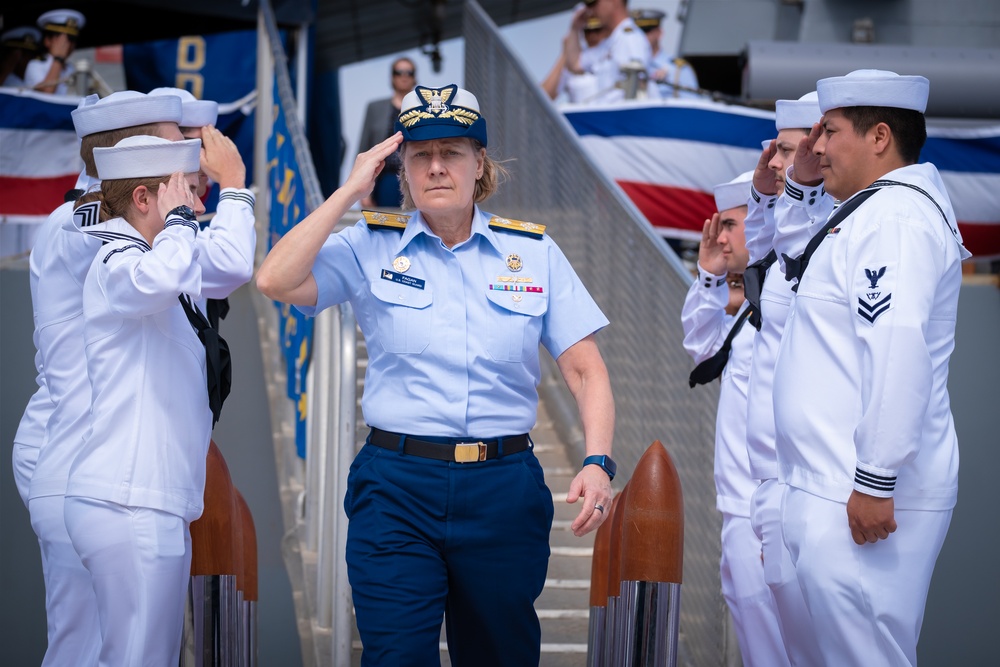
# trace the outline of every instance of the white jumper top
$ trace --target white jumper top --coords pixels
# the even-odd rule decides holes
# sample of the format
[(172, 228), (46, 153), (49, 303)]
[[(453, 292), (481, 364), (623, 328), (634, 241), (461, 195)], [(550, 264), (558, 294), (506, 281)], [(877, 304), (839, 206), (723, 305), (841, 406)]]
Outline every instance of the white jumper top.
[[(80, 228), (73, 216), (73, 203), (66, 203), (58, 208), (42, 226), (31, 258), (33, 274), (37, 265), (39, 276), (35, 304), (37, 345), (45, 363), (45, 373), (54, 406), (46, 427), (47, 441), (41, 451), (31, 485), (30, 497), (65, 494), (70, 467), (83, 445), (85, 435), (90, 426), (91, 390), (84, 344), (83, 286), (102, 241), (114, 237), (114, 232), (104, 229), (107, 223)], [(227, 188), (221, 193), (217, 211), (209, 226), (199, 232), (195, 242), (197, 249), (196, 260), (202, 270), (201, 288), (203, 297), (224, 298), (251, 278), (256, 240), (253, 213), (253, 198), (249, 191)], [(138, 235), (130, 226), (127, 234)]]
[(759, 260), (773, 247), (778, 257), (769, 269), (761, 291), (761, 327), (754, 340), (747, 403), (747, 445), (751, 471), (754, 478), (760, 480), (777, 478), (773, 397), (772, 393), (775, 362), (795, 284), (785, 279), (783, 254), (795, 257), (801, 255), (813, 233), (825, 223), (834, 208), (834, 200), (819, 186), (808, 188), (798, 185), (790, 176), (786, 176), (786, 188), (780, 197), (758, 195), (755, 191), (749, 203), (750, 211), (761, 210), (767, 221), (762, 236), (767, 235), (767, 243), (756, 246)]
[(950, 200), (936, 168), (929, 163), (900, 168), (879, 179), (900, 181), (925, 191), (930, 197), (903, 185), (884, 187), (838, 225), (817, 249), (794, 297), (777, 358), (774, 380), (776, 447), (779, 480), (820, 497), (845, 503), (853, 490), (880, 497), (893, 497), (896, 509), (948, 510), (957, 502), (958, 448), (947, 388), (949, 358), (953, 348), (963, 258), (970, 256), (962, 245)]
[(86, 228), (85, 232), (107, 241), (93, 261), (83, 289), (83, 315), (87, 365), (92, 391), (92, 418), (89, 430), (71, 467), (65, 495), (93, 497), (127, 506), (140, 506), (162, 510), (192, 521), (202, 514), (206, 457), (211, 436), (212, 416), (208, 401), (205, 350), (177, 297), (183, 294), (195, 299), (224, 297), (251, 278), (254, 243), (252, 210), (254, 200), (247, 190), (231, 190), (208, 229), (199, 232), (197, 224), (171, 215), (151, 246), (121, 217)]
[[(714, 461), (714, 476), (717, 493), (717, 509), (721, 512), (746, 517), (750, 517), (750, 498), (757, 485), (756, 481), (751, 477), (746, 445), (747, 384), (749, 379), (755, 329), (745, 321), (731, 343), (729, 358), (722, 372), (716, 423)], [(724, 276), (715, 276), (698, 266), (699, 275), (689, 290), (682, 309), (682, 324), (685, 332), (684, 347), (697, 363), (709, 358), (721, 348), (733, 325), (749, 304), (745, 302), (735, 316), (726, 315), (725, 308), (729, 300), (729, 288)]]

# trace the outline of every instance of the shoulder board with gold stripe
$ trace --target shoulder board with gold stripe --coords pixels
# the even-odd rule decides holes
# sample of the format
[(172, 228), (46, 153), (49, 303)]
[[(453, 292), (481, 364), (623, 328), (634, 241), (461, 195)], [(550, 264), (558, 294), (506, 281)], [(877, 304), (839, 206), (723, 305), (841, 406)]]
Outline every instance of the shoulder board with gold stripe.
[(683, 67), (690, 66), (690, 63), (683, 58), (679, 57), (675, 57), (673, 61), (674, 65), (678, 67)]
[(504, 231), (526, 236), (537, 239), (542, 239), (545, 229), (545, 225), (522, 221), (508, 219), (497, 216), (493, 216), (489, 222), (489, 228), (498, 231)]
[(366, 221), (368, 228), (374, 230), (389, 230), (404, 231), (410, 216), (376, 211), (363, 210), (362, 213)]

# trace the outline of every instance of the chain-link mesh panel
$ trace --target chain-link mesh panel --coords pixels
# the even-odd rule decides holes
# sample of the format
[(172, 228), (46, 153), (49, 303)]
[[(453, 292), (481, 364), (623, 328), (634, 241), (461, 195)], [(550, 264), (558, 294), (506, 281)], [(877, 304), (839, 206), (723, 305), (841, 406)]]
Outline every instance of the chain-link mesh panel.
[(622, 481), (629, 479), (639, 458), (656, 439), (666, 446), (682, 480), (685, 510), (684, 561), (680, 629), (680, 656), (683, 665), (723, 665), (726, 639), (725, 605), (721, 595), (719, 572), (721, 518), (715, 507), (713, 472), (714, 423), (718, 397), (717, 385), (688, 388), (687, 377), (694, 363), (682, 347), (681, 306), (693, 277), (623, 192), (601, 172), (580, 145), (571, 127), (528, 74), (478, 4), (468, 1), (464, 17), (465, 86), (477, 96), (488, 123), (490, 155), (504, 162), (512, 177), (483, 208), (493, 213), (543, 224), (565, 253), (612, 324), (597, 335), (613, 384), (617, 416), (614, 452)]

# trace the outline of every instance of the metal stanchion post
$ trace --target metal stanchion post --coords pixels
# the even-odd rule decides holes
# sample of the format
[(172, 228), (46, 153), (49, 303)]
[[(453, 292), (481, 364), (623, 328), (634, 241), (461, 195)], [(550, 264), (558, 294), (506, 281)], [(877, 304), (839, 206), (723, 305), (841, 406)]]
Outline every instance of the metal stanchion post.
[(610, 666), (618, 664), (620, 637), (620, 621), (619, 617), (621, 570), (621, 542), (623, 513), (622, 509), (629, 493), (629, 483), (626, 483), (622, 491), (615, 500), (609, 540), (609, 548), (607, 590), (608, 596), (605, 623), (605, 633), (602, 665)]
[(248, 505), (242, 495), (236, 489), (236, 497), (242, 528), (243, 576), (244, 584), (242, 588), (240, 637), (241, 641), (240, 660), (239, 664), (243, 667), (256, 667), (258, 661), (257, 638), (258, 569), (257, 552), (257, 541), (254, 521)]
[(89, 94), (91, 86), (92, 67), (90, 61), (84, 58), (79, 58), (73, 64), (75, 72), (73, 75), (73, 86), (77, 95), (83, 97)]
[(622, 645), (620, 666), (627, 667), (676, 666), (683, 555), (683, 501), (679, 476), (665, 448), (659, 441), (655, 441), (640, 458), (629, 482), (632, 491), (617, 512), (622, 515), (621, 558), (621, 589)]
[(608, 515), (596, 533), (593, 553), (590, 592), (590, 610), (588, 634), (588, 648), (587, 667), (600, 667), (606, 639), (605, 631), (607, 611), (609, 562), (611, 545), (610, 541), (615, 508), (619, 503), (615, 497), (607, 509)]
[(640, 87), (640, 79), (646, 72), (646, 68), (644, 64), (636, 59), (628, 62), (621, 66), (620, 70), (625, 76), (623, 83), (625, 99), (632, 100), (637, 99)]
[(212, 666), (228, 667), (236, 664), (238, 618), (237, 613), (237, 576), (242, 564), (241, 531), (236, 520), (237, 514), (233, 485), (227, 465), (217, 445), (212, 440), (206, 461), (206, 479), (203, 514), (190, 525), (192, 558), (189, 603), (193, 637), (193, 655), (195, 667)]

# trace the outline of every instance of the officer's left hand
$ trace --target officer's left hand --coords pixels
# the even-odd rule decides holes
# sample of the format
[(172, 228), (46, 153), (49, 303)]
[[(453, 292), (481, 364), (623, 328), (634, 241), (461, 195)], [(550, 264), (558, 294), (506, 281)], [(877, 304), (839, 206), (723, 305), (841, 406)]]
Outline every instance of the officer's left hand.
[[(573, 504), (582, 497), (583, 503), (580, 512), (571, 525), (571, 529), (576, 536), (580, 537), (596, 529), (602, 524), (609, 514), (613, 495), (610, 480), (607, 473), (598, 465), (585, 465), (572, 481), (566, 500), (568, 504)], [(597, 505), (603, 506), (603, 511), (596, 509)]]
[(894, 503), (893, 498), (884, 498), (871, 496), (857, 491), (853, 491), (847, 503), (847, 514), (852, 536), (856, 544), (874, 543), (881, 539), (888, 539), (889, 534), (895, 532), (897, 525), (894, 518)]

